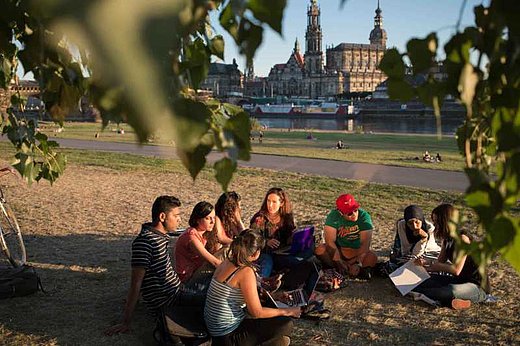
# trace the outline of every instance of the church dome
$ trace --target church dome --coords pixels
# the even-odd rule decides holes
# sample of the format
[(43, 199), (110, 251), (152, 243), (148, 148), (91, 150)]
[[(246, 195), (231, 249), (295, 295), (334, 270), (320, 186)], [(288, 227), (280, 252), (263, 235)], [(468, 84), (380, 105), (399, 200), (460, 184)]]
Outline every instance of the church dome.
[[(371, 43), (386, 42), (387, 38), (387, 35), (386, 30), (380, 27), (375, 27), (370, 33), (369, 39)], [(373, 42), (376, 41), (378, 42)]]

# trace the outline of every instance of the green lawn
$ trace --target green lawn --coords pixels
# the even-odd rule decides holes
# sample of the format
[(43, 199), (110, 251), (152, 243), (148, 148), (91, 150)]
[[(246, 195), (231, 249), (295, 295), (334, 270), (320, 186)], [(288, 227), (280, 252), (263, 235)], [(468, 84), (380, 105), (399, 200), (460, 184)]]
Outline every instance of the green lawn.
[[(308, 132), (301, 131), (269, 130), (264, 132), (264, 138), (262, 143), (258, 143), (258, 133), (252, 132), (255, 138), (252, 142), (252, 149), (254, 153), (327, 159), (343, 161), (372, 163), (399, 166), (447, 170), (457, 171), (463, 169), (464, 161), (458, 151), (455, 138), (451, 136), (444, 136), (440, 139), (432, 135), (382, 134), (366, 134), (348, 133), (341, 131), (332, 132), (318, 131), (312, 131), (314, 140), (306, 139)], [(67, 122), (61, 132), (56, 132), (58, 126), (51, 123), (42, 124), (42, 131), (52, 138), (70, 138), (132, 143), (137, 141), (135, 133), (128, 124), (121, 124), (120, 128), (124, 129), (124, 135), (117, 132), (118, 127), (114, 123), (103, 130), (100, 123), (85, 123)], [(425, 162), (421, 159), (425, 150), (434, 155), (439, 152), (444, 160), (439, 163), (431, 163)], [(158, 135), (147, 143), (154, 145), (173, 145), (173, 143), (164, 136)], [(336, 143), (340, 138), (348, 148), (343, 150), (334, 149)]]

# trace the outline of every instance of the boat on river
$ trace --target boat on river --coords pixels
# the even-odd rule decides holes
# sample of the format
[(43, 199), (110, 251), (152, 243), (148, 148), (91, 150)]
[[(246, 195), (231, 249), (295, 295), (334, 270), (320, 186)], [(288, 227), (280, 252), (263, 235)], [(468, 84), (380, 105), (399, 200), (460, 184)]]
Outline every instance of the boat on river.
[(357, 114), (360, 112), (351, 104), (339, 104), (331, 102), (323, 102), (318, 104), (304, 105), (296, 105), (292, 103), (284, 104), (268, 104), (251, 106), (253, 105), (244, 105), (243, 108), (254, 116), (279, 115), (310, 116), (346, 116), (350, 115), (352, 116)]

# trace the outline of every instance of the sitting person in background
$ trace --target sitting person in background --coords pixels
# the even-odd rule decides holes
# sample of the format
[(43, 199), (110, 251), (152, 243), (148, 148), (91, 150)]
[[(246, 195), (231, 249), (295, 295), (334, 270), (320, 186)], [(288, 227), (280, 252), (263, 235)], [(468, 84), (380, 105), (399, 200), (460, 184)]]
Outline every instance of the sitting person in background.
[[(464, 309), (470, 307), (471, 303), (476, 303), (483, 302), (486, 298), (486, 292), (489, 293), (489, 280), (486, 275), (485, 283), (478, 269), (478, 267), (470, 255), (465, 255), (461, 257), (456, 256), (458, 251), (455, 240), (450, 235), (450, 228), (455, 227), (455, 223), (458, 218), (458, 212), (451, 204), (443, 204), (432, 210), (432, 219), (435, 226), (435, 233), (437, 237), (442, 240), (441, 250), (438, 260), (432, 262), (423, 258), (416, 260), (416, 264), (423, 265), (432, 276), (413, 290), (422, 293), (428, 297), (439, 302), (442, 306), (451, 307), (455, 309)], [(467, 244), (471, 244), (471, 238), (463, 231), (459, 231), (463, 243)]]
[(432, 161), (431, 160), (431, 157), (428, 151), (425, 151), (424, 155), (423, 153), (423, 161), (428, 162)]
[(377, 255), (370, 250), (370, 246), (374, 227), (369, 213), (360, 208), (353, 196), (349, 194), (343, 194), (336, 199), (336, 208), (332, 209), (328, 215), (325, 222), (324, 231), (325, 243), (317, 247), (315, 251), (316, 256), (326, 265), (336, 268), (341, 273), (348, 274), (352, 277), (357, 277), (371, 279), (371, 269), (377, 264)]
[(404, 210), (404, 217), (396, 222), (395, 229), (395, 238), (390, 258), (391, 262), (395, 263), (400, 265), (413, 258), (415, 259), (424, 256), (431, 259), (437, 259), (441, 248), (435, 241), (434, 232), (434, 225), (425, 220), (423, 210), (419, 207), (415, 205), (409, 205)]
[(289, 345), (293, 326), (293, 322), (290, 317), (300, 318), (301, 308), (268, 308), (261, 305), (258, 293), (256, 276), (253, 262), (257, 260), (265, 244), (263, 237), (257, 231), (245, 230), (239, 236), (235, 238), (231, 244), (227, 258), (215, 271), (208, 291), (204, 314), (207, 327), (212, 337), (212, 345)]
[(175, 247), (175, 268), (181, 281), (186, 287), (204, 291), (208, 285), (214, 268), (220, 264), (221, 260), (216, 257), (206, 249), (206, 242), (205, 233), (213, 231), (215, 223), (215, 212), (213, 206), (209, 203), (204, 201), (196, 204), (191, 214), (189, 221), (189, 228), (177, 239)]
[(441, 155), (438, 153), (437, 153), (435, 158), (437, 162), (441, 162), (442, 160)]
[[(264, 278), (269, 277), (273, 271), (274, 263), (274, 254), (278, 249), (282, 249), (290, 246), (293, 232), (296, 228), (292, 210), (292, 206), (287, 194), (282, 188), (272, 188), (267, 191), (260, 209), (252, 218), (250, 224), (251, 229), (259, 231), (266, 240), (266, 245), (262, 252), (258, 261), (260, 276)], [(291, 261), (291, 259), (281, 259), (284, 260)]]
[(342, 140), (338, 140), (337, 144), (336, 145), (336, 149), (343, 149), (344, 147), (343, 141)]

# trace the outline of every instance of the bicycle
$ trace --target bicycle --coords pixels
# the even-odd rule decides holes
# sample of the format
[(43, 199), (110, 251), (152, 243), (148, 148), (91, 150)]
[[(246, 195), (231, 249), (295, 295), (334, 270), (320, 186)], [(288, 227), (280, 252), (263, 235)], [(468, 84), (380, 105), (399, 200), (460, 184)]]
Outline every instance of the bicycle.
[(8, 203), (4, 195), (2, 188), (0, 186), (0, 248), (7, 258), (13, 267), (23, 266), (26, 262), (26, 251), (20, 228), (14, 213)]

